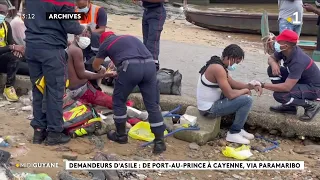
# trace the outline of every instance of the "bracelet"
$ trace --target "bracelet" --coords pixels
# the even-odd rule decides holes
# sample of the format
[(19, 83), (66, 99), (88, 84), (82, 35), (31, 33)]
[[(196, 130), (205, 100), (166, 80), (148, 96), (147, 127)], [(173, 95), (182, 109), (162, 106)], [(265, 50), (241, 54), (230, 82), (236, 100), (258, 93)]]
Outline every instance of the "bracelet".
[(15, 45), (13, 44), (12, 46), (12, 50), (15, 50)]
[(266, 83), (262, 83), (261, 81), (261, 87), (264, 88), (265, 84)]

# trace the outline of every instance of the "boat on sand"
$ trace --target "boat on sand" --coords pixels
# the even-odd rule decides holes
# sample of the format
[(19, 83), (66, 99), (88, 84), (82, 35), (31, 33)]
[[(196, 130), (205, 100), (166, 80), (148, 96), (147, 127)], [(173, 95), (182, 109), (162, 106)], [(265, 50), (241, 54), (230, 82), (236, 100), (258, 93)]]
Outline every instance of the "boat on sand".
[[(184, 10), (185, 16), (187, 21), (195, 25), (200, 27), (205, 28), (212, 30), (223, 31), (228, 32), (241, 33), (260, 34), (260, 24), (262, 13), (247, 13), (225, 12), (204, 11), (196, 10), (192, 10), (188, 8), (187, 4), (187, 0), (184, 0)], [(303, 20), (302, 35), (309, 35), (316, 36), (317, 34), (316, 27), (318, 16), (313, 14), (304, 14)], [(278, 14), (271, 13), (267, 15), (269, 16), (270, 32), (277, 34), (279, 33), (278, 20)]]

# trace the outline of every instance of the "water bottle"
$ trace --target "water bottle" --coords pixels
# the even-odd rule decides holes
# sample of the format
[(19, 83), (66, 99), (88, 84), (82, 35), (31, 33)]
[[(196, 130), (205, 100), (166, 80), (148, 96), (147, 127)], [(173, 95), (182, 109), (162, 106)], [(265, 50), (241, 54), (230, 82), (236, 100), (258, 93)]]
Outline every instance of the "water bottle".
[(0, 147), (7, 147), (10, 145), (2, 138), (0, 138)]

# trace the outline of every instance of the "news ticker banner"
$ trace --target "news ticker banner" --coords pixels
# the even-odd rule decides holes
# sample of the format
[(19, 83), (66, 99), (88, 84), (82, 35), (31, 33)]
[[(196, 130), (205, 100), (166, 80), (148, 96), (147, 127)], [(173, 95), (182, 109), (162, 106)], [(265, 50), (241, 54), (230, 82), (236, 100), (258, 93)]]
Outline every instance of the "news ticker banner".
[(304, 170), (304, 161), (66, 161), (66, 170)]

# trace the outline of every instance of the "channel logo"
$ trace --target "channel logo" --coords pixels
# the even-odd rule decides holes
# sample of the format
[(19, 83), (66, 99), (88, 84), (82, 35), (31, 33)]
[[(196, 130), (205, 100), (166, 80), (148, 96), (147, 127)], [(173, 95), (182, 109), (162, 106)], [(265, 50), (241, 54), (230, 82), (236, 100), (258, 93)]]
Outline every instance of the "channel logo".
[(57, 163), (18, 163), (14, 166), (17, 168), (58, 168), (59, 166), (59, 164)]

